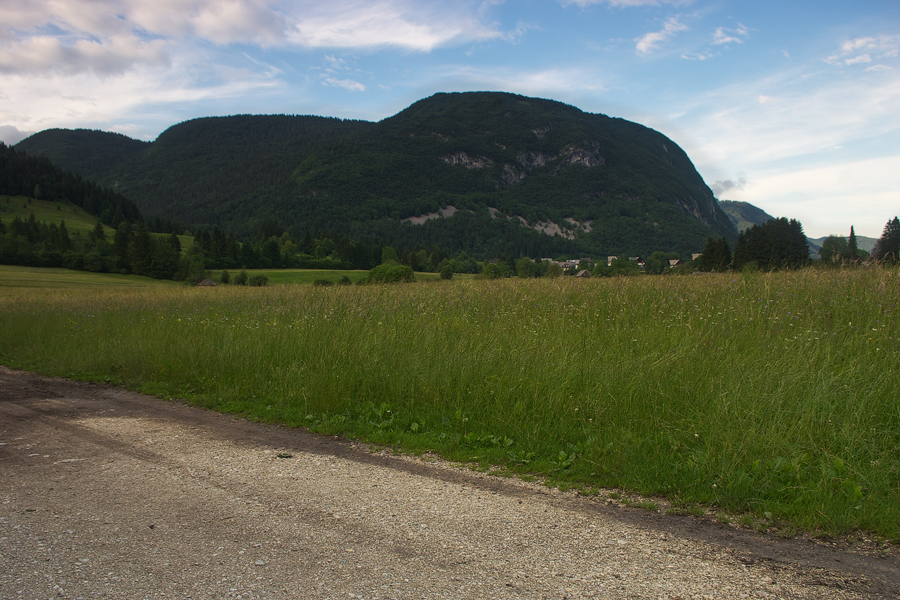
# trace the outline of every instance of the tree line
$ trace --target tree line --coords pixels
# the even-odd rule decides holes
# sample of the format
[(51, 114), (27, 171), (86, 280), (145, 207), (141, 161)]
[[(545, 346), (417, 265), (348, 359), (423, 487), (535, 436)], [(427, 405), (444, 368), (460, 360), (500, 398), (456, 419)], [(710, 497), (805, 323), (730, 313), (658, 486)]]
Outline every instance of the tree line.
[[(703, 251), (696, 262), (699, 271), (715, 271), (755, 269), (771, 270), (800, 268), (811, 263), (806, 237), (799, 221), (779, 218), (748, 228), (740, 234), (733, 253), (724, 237), (718, 238), (709, 237)], [(819, 252), (820, 258), (819, 263), (824, 265), (861, 263), (870, 260), (886, 264), (896, 264), (900, 255), (900, 221), (897, 216), (888, 221), (871, 254), (859, 248), (853, 225), (848, 238), (832, 235), (825, 239)]]
[(32, 197), (36, 199), (70, 202), (83, 209), (89, 214), (98, 215), (101, 222), (116, 228), (121, 222), (136, 223), (143, 221), (141, 213), (135, 204), (123, 195), (59, 168), (43, 157), (32, 156), (9, 147), (0, 141), (0, 195)]

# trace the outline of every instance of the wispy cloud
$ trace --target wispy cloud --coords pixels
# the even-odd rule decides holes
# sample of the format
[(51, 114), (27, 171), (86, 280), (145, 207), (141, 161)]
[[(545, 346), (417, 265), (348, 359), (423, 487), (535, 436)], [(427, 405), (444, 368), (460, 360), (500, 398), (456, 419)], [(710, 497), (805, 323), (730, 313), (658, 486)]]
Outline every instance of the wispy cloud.
[(14, 40), (0, 46), (0, 73), (13, 74), (69, 75), (88, 72), (103, 76), (121, 74), (139, 64), (167, 66), (171, 63), (166, 42), (159, 40), (144, 41), (134, 37), (117, 37), (104, 40), (80, 39), (68, 44), (57, 38), (45, 36), (36, 36), (21, 40)]
[(638, 55), (645, 56), (650, 54), (659, 49), (659, 47), (673, 37), (676, 33), (687, 30), (689, 28), (680, 22), (677, 17), (670, 17), (666, 21), (662, 30), (647, 33), (636, 39), (636, 50)]
[(484, 6), (471, 0), (430, 6), (413, 0), (335, 0), (325, 3), (312, 0), (156, 0), (32, 0), (3, 4), (4, 17), (0, 29), (0, 72), (34, 75), (79, 73), (116, 74), (138, 65), (168, 66), (171, 54), (180, 50), (185, 43), (200, 42), (221, 46), (247, 44), (260, 47), (369, 48), (391, 47), (426, 53), (442, 46), (492, 39), (517, 41), (530, 29), (523, 23), (508, 33), (484, 22)]
[(688, 52), (682, 53), (681, 58), (688, 60), (694, 60), (705, 61), (720, 55), (709, 51), (705, 51), (703, 52)]
[[(835, 162), (782, 171), (774, 170), (761, 171), (743, 188), (734, 187), (729, 194), (730, 199), (749, 201), (774, 216), (786, 216), (800, 220), (808, 237), (817, 237), (833, 234), (848, 235), (850, 224), (854, 225), (857, 234), (878, 237), (885, 222), (897, 214), (896, 195), (892, 192), (900, 187), (900, 172), (895, 167), (900, 159), (899, 155), (862, 160)], [(844, 224), (840, 229), (834, 226), (835, 222)]]
[(867, 36), (846, 41), (841, 45), (840, 52), (831, 55), (824, 59), (826, 63), (837, 66), (850, 66), (870, 63), (874, 60), (887, 60), (900, 56), (900, 36), (885, 36), (871, 37)]
[(744, 190), (748, 183), (746, 177), (740, 177), (735, 181), (730, 179), (726, 180), (717, 180), (710, 186), (716, 197), (720, 198), (722, 194), (737, 190)]
[(739, 24), (737, 28), (731, 29), (723, 27), (718, 27), (713, 34), (712, 45), (719, 45), (735, 43), (743, 43), (749, 33), (748, 29), (742, 25)]
[(332, 87), (338, 87), (346, 89), (350, 91), (365, 91), (366, 87), (364, 84), (350, 79), (344, 79), (340, 80), (335, 78), (328, 77), (323, 80), (322, 84)]
[(507, 34), (492, 26), (483, 24), (479, 18), (477, 9), (465, 3), (455, 3), (427, 6), (406, 0), (384, 0), (373, 2), (343, 0), (329, 3), (313, 3), (297, 14), (297, 20), (289, 35), (290, 42), (301, 46), (320, 48), (366, 48), (395, 47), (407, 50), (428, 52), (442, 46), (467, 42), (502, 38)]

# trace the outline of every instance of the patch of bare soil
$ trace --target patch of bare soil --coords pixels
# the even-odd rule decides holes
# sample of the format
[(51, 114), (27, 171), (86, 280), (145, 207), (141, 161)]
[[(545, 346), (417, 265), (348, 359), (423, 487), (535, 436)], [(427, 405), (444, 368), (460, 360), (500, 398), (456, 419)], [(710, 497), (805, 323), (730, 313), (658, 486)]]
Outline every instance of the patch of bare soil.
[(900, 563), (896, 550), (865, 543), (777, 538), (704, 519), (629, 508), (531, 483), (476, 472), (441, 461), (398, 456), (300, 430), (266, 426), (109, 387), (50, 378), (0, 367), (0, 597), (5, 598), (592, 598), (895, 598), (900, 596)]

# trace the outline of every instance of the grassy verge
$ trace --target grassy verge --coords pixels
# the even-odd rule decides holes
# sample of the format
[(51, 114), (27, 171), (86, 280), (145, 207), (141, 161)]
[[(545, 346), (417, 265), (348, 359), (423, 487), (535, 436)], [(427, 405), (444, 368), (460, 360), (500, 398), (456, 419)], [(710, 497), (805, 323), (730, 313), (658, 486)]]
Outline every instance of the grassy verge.
[(9, 365), (62, 376), (109, 379), (135, 388), (263, 421), (284, 423), (411, 449), (437, 451), (452, 459), (503, 465), (511, 471), (539, 473), (568, 487), (615, 487), (758, 515), (808, 530), (837, 533), (863, 528), (890, 539), (900, 539), (900, 361), (900, 270), (872, 270), (580, 280), (465, 280), (394, 286), (280, 286), (268, 288), (221, 286), (212, 290), (178, 287), (0, 293), (0, 361)]

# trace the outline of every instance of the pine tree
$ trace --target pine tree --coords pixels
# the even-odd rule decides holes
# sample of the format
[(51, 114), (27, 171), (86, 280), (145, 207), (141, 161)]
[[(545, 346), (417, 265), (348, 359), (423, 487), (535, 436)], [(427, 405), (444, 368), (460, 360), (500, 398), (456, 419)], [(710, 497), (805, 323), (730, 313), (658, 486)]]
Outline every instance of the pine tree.
[(900, 219), (896, 216), (886, 224), (881, 237), (876, 243), (872, 253), (873, 258), (880, 261), (893, 264), (900, 260)]
[(92, 231), (93, 238), (97, 241), (105, 240), (106, 236), (103, 226), (100, 220), (98, 219), (95, 226)]
[(855, 261), (859, 256), (857, 239), (855, 233), (854, 228), (851, 224), (851, 228), (850, 235), (848, 241), (846, 254), (844, 258), (851, 261)]
[(57, 251), (64, 253), (70, 250), (72, 246), (68, 231), (64, 220), (61, 220), (57, 236)]
[(132, 272), (139, 275), (148, 275), (151, 263), (153, 256), (153, 241), (145, 227), (141, 223), (135, 233), (130, 247), (131, 267)]
[(723, 272), (730, 268), (732, 261), (732, 254), (725, 236), (718, 238), (709, 237), (703, 252), (699, 258), (697, 265), (699, 270), (704, 271), (708, 271)]
[(117, 270), (127, 273), (130, 269), (131, 261), (130, 252), (131, 230), (128, 223), (124, 222), (119, 225), (116, 231), (114, 238), (112, 251), (113, 253)]

